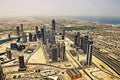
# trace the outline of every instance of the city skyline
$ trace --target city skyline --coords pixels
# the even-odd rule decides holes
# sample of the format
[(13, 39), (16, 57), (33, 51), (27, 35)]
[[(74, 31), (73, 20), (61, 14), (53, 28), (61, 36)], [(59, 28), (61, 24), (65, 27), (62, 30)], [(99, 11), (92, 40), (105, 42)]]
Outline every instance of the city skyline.
[(119, 6), (120, 1), (118, 0), (90, 0), (92, 1), (84, 0), (64, 0), (60, 1), (56, 0), (10, 0), (12, 1), (6, 0), (0, 0), (0, 18), (5, 17), (12, 17), (29, 16), (99, 16), (97, 17), (102, 16), (116, 16), (114, 17), (119, 16), (120, 18), (120, 4)]

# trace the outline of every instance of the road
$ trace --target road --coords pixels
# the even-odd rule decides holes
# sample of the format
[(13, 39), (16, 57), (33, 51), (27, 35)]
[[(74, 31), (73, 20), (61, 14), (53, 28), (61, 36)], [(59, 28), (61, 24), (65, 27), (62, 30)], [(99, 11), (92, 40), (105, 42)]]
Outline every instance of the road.
[(34, 54), (40, 47), (40, 43), (38, 41), (38, 44), (37, 49), (36, 49), (32, 52), (30, 56), (29, 55), (25, 62), (26, 65), (33, 54), (34, 56)]
[(83, 69), (82, 70), (87, 76), (89, 76), (90, 79), (93, 80), (91, 76), (84, 70), (84, 68), (82, 68), (82, 66), (76, 61), (77, 60), (73, 58), (72, 55), (68, 52), (67, 51), (68, 54), (74, 61), (79, 67), (79, 69)]
[[(90, 76), (88, 77), (92, 80), (94, 79), (86, 72), (84, 68), (82, 68), (82, 67), (76, 60), (76, 58), (75, 60), (69, 52), (68, 53), (74, 61), (82, 70), (87, 76)], [(68, 34), (65, 35), (72, 41), (74, 41), (72, 37)]]
[[(63, 68), (49, 64), (37, 63), (29, 63), (25, 65), (27, 66), (31, 65), (35, 65), (38, 66), (36, 65), (43, 66), (47, 66), (52, 67), (63, 70), (67, 70), (69, 68)], [(1, 67), (5, 68), (16, 67), (20, 65), (18, 64), (14, 65), (4, 66)], [(16, 71), (14, 72), (8, 72), (4, 74), (7, 74), (20, 73), (22, 72)], [(27, 71), (22, 71), (25, 72)], [(71, 69), (70, 67), (69, 69)]]
[(116, 61), (108, 57), (101, 53), (98, 53), (100, 52), (96, 49), (94, 49), (93, 54), (95, 56), (105, 63), (111, 68), (119, 75), (120, 75), (120, 63), (119, 63)]
[(40, 40), (41, 47), (44, 53), (45, 59), (46, 59), (46, 63), (49, 63), (49, 57), (45, 47), (43, 43), (42, 44), (42, 40)]
[[(99, 54), (99, 52), (96, 48), (94, 51), (93, 49), (93, 55), (102, 61), (115, 71), (119, 76), (120, 74), (120, 63), (117, 61), (110, 58), (109, 57), (102, 54)], [(71, 40), (74, 41), (73, 39), (75, 38), (73, 38), (68, 34), (65, 35)]]

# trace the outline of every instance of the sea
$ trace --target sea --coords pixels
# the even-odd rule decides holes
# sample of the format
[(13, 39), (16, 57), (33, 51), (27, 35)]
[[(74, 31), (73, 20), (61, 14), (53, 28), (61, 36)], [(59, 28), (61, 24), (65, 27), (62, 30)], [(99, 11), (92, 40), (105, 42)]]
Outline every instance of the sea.
[(113, 25), (119, 27), (120, 27), (120, 17), (85, 17), (87, 16), (83, 17), (79, 16), (73, 16), (75, 17), (71, 17), (71, 18), (83, 20), (93, 22), (98, 22), (104, 24), (108, 24)]

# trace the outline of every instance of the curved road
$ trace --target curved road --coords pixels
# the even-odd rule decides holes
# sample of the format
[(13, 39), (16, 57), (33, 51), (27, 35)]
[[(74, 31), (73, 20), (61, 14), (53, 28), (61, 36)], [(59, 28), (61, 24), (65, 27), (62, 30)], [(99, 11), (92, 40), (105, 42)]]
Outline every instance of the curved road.
[(36, 54), (35, 53), (36, 51), (37, 53), (37, 51), (40, 47), (40, 43), (38, 42), (37, 50), (36, 48), (35, 51), (32, 52), (30, 56), (28, 56), (25, 62), (25, 64), (27, 64), (32, 55)]

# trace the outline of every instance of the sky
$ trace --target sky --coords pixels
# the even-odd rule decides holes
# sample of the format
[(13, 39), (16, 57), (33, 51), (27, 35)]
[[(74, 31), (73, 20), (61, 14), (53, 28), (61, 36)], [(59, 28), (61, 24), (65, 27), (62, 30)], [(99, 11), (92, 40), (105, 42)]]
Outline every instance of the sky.
[(120, 16), (120, 0), (0, 0), (0, 18), (3, 17), (12, 17), (29, 16)]

